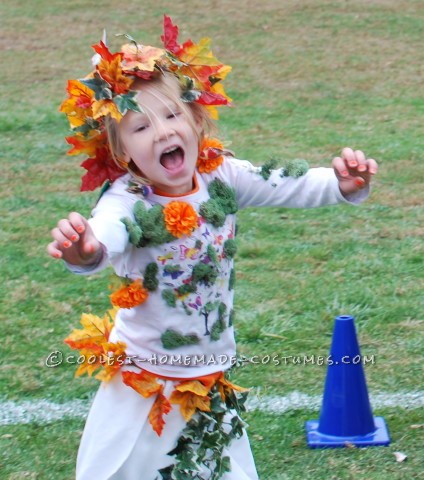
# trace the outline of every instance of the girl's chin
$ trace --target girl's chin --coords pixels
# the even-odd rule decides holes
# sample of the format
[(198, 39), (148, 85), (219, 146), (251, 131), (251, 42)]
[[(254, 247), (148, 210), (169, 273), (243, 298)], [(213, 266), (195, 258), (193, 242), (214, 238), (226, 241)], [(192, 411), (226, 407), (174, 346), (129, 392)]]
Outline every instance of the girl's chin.
[(156, 190), (169, 194), (176, 195), (182, 195), (188, 193), (192, 191), (194, 187), (194, 170), (192, 173), (187, 175), (181, 176), (176, 176), (172, 175), (168, 176), (167, 180), (163, 185), (156, 184)]

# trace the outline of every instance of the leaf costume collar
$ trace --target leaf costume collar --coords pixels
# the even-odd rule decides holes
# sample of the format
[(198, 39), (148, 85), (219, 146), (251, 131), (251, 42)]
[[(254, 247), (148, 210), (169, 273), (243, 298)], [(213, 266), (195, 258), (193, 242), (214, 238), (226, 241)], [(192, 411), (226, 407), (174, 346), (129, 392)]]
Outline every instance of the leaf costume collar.
[(210, 49), (210, 39), (204, 38), (197, 44), (190, 39), (181, 45), (178, 41), (179, 29), (168, 16), (164, 15), (164, 31), (161, 39), (164, 47), (160, 48), (138, 44), (130, 35), (123, 35), (129, 43), (124, 44), (118, 52), (112, 53), (106, 45), (106, 38), (92, 46), (96, 53), (93, 58), (94, 69), (87, 77), (68, 81), (67, 89), (68, 97), (60, 106), (60, 111), (66, 114), (73, 134), (65, 139), (73, 147), (68, 151), (69, 155), (85, 154), (88, 158), (80, 165), (88, 171), (82, 178), (81, 191), (93, 190), (100, 186), (107, 180), (113, 181), (125, 173), (125, 166), (119, 167), (115, 162), (110, 151), (105, 126), (105, 118), (109, 116), (119, 122), (128, 110), (141, 111), (135, 99), (137, 92), (130, 89), (137, 77), (148, 81), (166, 71), (174, 74), (180, 82), (183, 101), (199, 103), (209, 110), (212, 118), (218, 119), (216, 107), (230, 105), (232, 100), (225, 93), (222, 83), (232, 68), (218, 61)]

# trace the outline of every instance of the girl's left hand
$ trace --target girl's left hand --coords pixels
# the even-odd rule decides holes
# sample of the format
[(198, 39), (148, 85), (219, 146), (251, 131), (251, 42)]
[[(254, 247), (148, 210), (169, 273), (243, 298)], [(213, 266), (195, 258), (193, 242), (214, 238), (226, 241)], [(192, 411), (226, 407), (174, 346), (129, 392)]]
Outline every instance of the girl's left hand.
[(350, 148), (344, 148), (341, 153), (341, 157), (335, 157), (332, 162), (332, 165), (339, 182), (339, 187), (342, 194), (346, 196), (346, 195), (354, 193), (370, 184), (372, 176), (376, 174), (378, 170), (378, 163), (373, 159), (367, 159), (364, 153), (359, 150), (353, 150)]

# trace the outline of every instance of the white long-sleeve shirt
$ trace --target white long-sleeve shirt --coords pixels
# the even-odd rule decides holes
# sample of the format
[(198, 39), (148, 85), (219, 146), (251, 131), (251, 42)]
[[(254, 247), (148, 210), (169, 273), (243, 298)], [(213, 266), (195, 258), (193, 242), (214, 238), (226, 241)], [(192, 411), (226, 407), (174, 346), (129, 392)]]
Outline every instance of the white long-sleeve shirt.
[[(333, 170), (328, 168), (312, 168), (305, 175), (298, 178), (280, 176), (281, 170), (274, 170), (266, 181), (260, 174), (260, 169), (249, 162), (226, 157), (222, 165), (209, 174), (196, 173), (194, 190), (182, 196), (164, 196), (153, 193), (145, 198), (127, 191), (129, 175), (117, 179), (104, 194), (93, 211), (89, 222), (98, 240), (103, 244), (106, 254), (95, 272), (110, 263), (118, 275), (132, 279), (143, 278), (148, 264), (156, 263), (158, 270), (158, 289), (150, 292), (147, 300), (139, 306), (127, 309), (119, 309), (110, 341), (123, 341), (127, 346), (126, 353), (142, 368), (161, 375), (172, 377), (198, 377), (229, 368), (235, 360), (236, 350), (232, 320), (233, 298), (232, 278), (234, 274), (233, 257), (226, 252), (226, 241), (234, 239), (235, 233), (235, 213), (227, 214), (222, 227), (216, 227), (206, 221), (199, 213), (202, 204), (209, 200), (208, 186), (217, 178), (233, 189), (239, 208), (269, 206), (277, 206), (297, 208), (310, 208), (341, 203), (359, 203), (369, 194), (366, 188), (348, 200), (342, 196)], [(200, 216), (199, 226), (190, 235), (154, 246), (137, 247), (130, 243), (127, 229), (121, 219), (125, 217), (134, 219), (133, 209), (136, 202), (142, 200), (148, 209), (157, 204), (164, 206), (172, 200), (189, 203)], [(201, 263), (213, 266), (213, 279), (195, 283), (195, 290), (188, 294), (182, 294), (180, 288), (184, 285), (193, 284), (193, 269)], [(166, 294), (171, 292), (173, 302), (166, 301)], [(89, 271), (73, 269), (76, 273), (93, 273)], [(211, 248), (216, 253), (211, 257)]]

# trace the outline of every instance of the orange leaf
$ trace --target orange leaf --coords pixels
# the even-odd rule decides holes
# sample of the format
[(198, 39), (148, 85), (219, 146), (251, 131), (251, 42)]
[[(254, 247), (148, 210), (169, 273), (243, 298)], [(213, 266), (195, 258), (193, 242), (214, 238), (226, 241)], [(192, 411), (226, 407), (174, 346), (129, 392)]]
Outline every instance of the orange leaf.
[(97, 374), (96, 377), (98, 380), (107, 382), (111, 380), (113, 376), (117, 373), (125, 362), (126, 356), (125, 349), (126, 351), (126, 344), (120, 341), (116, 343), (106, 343), (103, 345), (104, 351), (101, 361), (102, 371)]
[(163, 386), (157, 396), (148, 416), (150, 424), (151, 424), (154, 431), (160, 436), (162, 432), (165, 422), (163, 416), (171, 411), (172, 408), (170, 403), (167, 398), (163, 394)]
[(121, 54), (117, 54), (113, 56), (114, 58), (109, 61), (102, 59), (98, 65), (97, 69), (102, 79), (106, 81), (111, 87), (113, 91), (116, 95), (128, 93), (130, 87), (133, 82), (132, 78), (124, 75), (121, 65), (122, 56)]
[(118, 109), (117, 105), (111, 100), (107, 99), (104, 99), (93, 102), (92, 109), (94, 119), (105, 117), (109, 115), (113, 118), (118, 122), (121, 120), (122, 116)]
[(65, 138), (67, 143), (73, 147), (66, 153), (69, 155), (77, 155), (81, 154), (94, 155), (99, 145), (104, 143), (104, 135), (99, 135), (97, 131), (96, 134), (93, 131), (93, 135), (88, 137), (78, 134), (73, 136), (69, 136)]
[(226, 379), (224, 374), (221, 374), (221, 376), (218, 381), (218, 387), (221, 398), (224, 401), (231, 389), (239, 392), (246, 392), (250, 390), (245, 388), (244, 388), (230, 382)]
[(103, 353), (102, 345), (107, 342), (113, 325), (114, 311), (110, 311), (101, 318), (92, 314), (82, 314), (80, 322), (83, 327), (82, 329), (76, 329), (64, 340), (71, 348), (79, 350), (88, 349), (91, 351), (97, 350), (99, 353)]
[(197, 380), (191, 380), (193, 381), (189, 381), (183, 382), (176, 386), (175, 389), (180, 392), (190, 392), (195, 394), (196, 395), (201, 396), (205, 396), (209, 393), (209, 389), (200, 382)]
[(78, 360), (79, 366), (75, 374), (78, 377), (85, 374), (91, 377), (96, 370), (102, 369), (96, 376), (97, 379), (108, 382), (119, 370), (124, 363), (126, 356), (125, 352), (126, 344), (122, 342), (112, 343), (106, 342), (101, 347), (93, 346), (93, 348), (84, 348), (80, 350)]
[(140, 394), (144, 397), (147, 398), (161, 391), (163, 387), (157, 381), (157, 377), (149, 372), (145, 371), (138, 372), (124, 371), (122, 374), (123, 382), (127, 385), (131, 387)]
[(138, 71), (143, 71), (152, 72), (155, 70), (156, 62), (160, 60), (165, 54), (164, 50), (155, 47), (131, 44), (127, 44), (122, 46), (121, 50), (123, 54), (124, 68), (124, 73), (135, 73)]
[(187, 422), (189, 421), (196, 411), (197, 409), (206, 412), (210, 412), (210, 398), (207, 396), (200, 396), (195, 394), (190, 391), (181, 392), (181, 391), (176, 390), (171, 394), (170, 402), (175, 404), (179, 404), (181, 413)]

